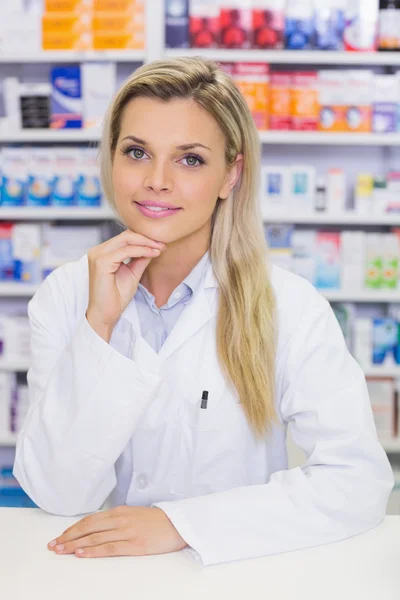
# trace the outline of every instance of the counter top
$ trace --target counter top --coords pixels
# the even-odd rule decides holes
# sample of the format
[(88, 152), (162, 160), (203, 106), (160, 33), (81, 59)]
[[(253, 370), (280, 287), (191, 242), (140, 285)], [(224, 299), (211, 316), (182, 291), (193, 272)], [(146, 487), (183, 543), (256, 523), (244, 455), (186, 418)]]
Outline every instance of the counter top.
[(364, 533), (337, 543), (259, 558), (203, 567), (187, 549), (169, 554), (138, 557), (115, 557), (84, 559), (71, 555), (57, 555), (47, 549), (47, 543), (83, 517), (59, 517), (34, 508), (0, 508), (0, 597), (4, 600), (68, 600), (75, 599), (102, 600), (109, 599), (162, 600), (176, 599), (194, 600), (235, 599), (267, 600), (398, 600), (400, 596), (400, 516), (387, 516), (379, 526)]

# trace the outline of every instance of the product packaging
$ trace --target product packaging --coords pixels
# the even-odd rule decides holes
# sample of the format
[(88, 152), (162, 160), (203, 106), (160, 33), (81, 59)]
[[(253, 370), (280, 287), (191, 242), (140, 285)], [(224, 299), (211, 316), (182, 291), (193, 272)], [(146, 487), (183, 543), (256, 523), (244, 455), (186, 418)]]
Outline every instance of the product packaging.
[(1, 206), (22, 206), (25, 201), (25, 193), (27, 182), (27, 150), (20, 148), (3, 148), (1, 154), (2, 173), (1, 202)]
[(340, 289), (341, 285), (341, 258), (340, 237), (340, 233), (318, 231), (316, 238), (316, 253), (317, 257), (316, 272), (316, 280), (315, 284), (318, 289)]
[(309, 214), (314, 212), (316, 180), (316, 168), (310, 165), (294, 165), (290, 167), (290, 201), (293, 212), (300, 214)]
[(357, 175), (357, 179), (355, 188), (354, 205), (354, 209), (357, 214), (372, 214), (373, 210), (373, 202), (374, 182), (374, 178), (372, 174), (365, 173), (361, 173)]
[(53, 165), (54, 173), (53, 187), (51, 197), (51, 204), (55, 206), (72, 206), (76, 204), (76, 186), (78, 163), (80, 162), (81, 154), (79, 149), (59, 147), (54, 149), (54, 161)]
[(373, 364), (381, 364), (389, 362), (395, 365), (395, 354), (397, 343), (398, 324), (394, 319), (388, 318), (373, 318)]
[(269, 113), (269, 128), (272, 130), (290, 130), (292, 125), (291, 108), (291, 74), (288, 72), (272, 72), (270, 76)]
[(41, 128), (49, 128), (50, 120), (50, 102), (52, 90), (50, 84), (28, 83), (22, 84), (20, 83), (18, 87), (18, 105), (20, 113), (20, 122), (23, 129), (30, 128), (40, 129)]
[(367, 377), (367, 384), (369, 396), (371, 403), (374, 421), (378, 437), (383, 440), (389, 440), (393, 438), (395, 434), (395, 383), (393, 379), (389, 378), (385, 378)]
[(83, 106), (81, 90), (81, 76), (80, 65), (74, 66), (61, 66), (53, 67), (51, 73), (52, 93), (51, 108), (52, 112), (51, 119), (51, 127), (56, 129), (71, 128), (81, 128), (83, 120)]
[(12, 240), (12, 231), (15, 224), (9, 223), (4, 223), (0, 223), (0, 281), (14, 281), (14, 264)]
[(370, 318), (356, 318), (354, 325), (354, 356), (361, 367), (365, 370), (371, 366), (372, 362), (372, 322)]
[(346, 107), (345, 118), (345, 131), (354, 132), (370, 132), (372, 125), (373, 82), (374, 76), (372, 71), (368, 70), (360, 70), (349, 69), (344, 75), (343, 79), (345, 86), (345, 103)]
[(351, 303), (336, 303), (331, 307), (337, 319), (342, 331), (347, 347), (352, 354), (354, 350), (354, 339), (355, 309), (355, 305)]
[(54, 165), (52, 151), (50, 148), (37, 148), (29, 150), (30, 154), (28, 162), (28, 171), (26, 197), (26, 205), (31, 206), (49, 206), (51, 203), (51, 197), (54, 180)]
[(78, 163), (77, 196), (77, 205), (86, 207), (91, 206), (100, 206), (101, 202), (101, 188), (99, 172), (97, 161), (98, 150), (95, 148), (88, 148), (81, 151)]
[(268, 113), (269, 105), (269, 65), (262, 63), (241, 63), (239, 62), (234, 65), (234, 70), (233, 79), (245, 97), (258, 130), (264, 130), (268, 129), (269, 117)]
[(285, 31), (285, 46), (287, 49), (296, 50), (310, 49), (312, 40), (313, 28), (313, 0), (287, 0)]
[(376, 233), (366, 233), (366, 249), (367, 255), (366, 268), (365, 287), (371, 289), (380, 289), (382, 284), (383, 274), (383, 245), (382, 234)]
[(219, 4), (212, 0), (190, 0), (190, 9), (189, 26), (191, 47), (198, 48), (214, 48), (219, 46), (220, 42), (220, 13)]
[(350, 51), (373, 51), (377, 49), (378, 41), (378, 0), (347, 0), (346, 5), (345, 17), (344, 46), (345, 50)]
[(292, 129), (297, 130), (317, 130), (319, 118), (318, 89), (318, 74), (314, 71), (308, 72), (293, 72), (291, 80), (291, 105)]
[(347, 188), (346, 175), (342, 169), (332, 168), (328, 170), (327, 177), (327, 211), (333, 215), (342, 214), (346, 209)]
[(342, 288), (346, 290), (352, 290), (359, 291), (363, 289), (364, 285), (364, 271), (366, 260), (366, 235), (364, 231), (343, 231), (341, 237), (342, 272), (341, 273)]
[(14, 266), (14, 280), (21, 283), (38, 284), (42, 281), (41, 274), (40, 256), (41, 248), (41, 226), (33, 224), (22, 224), (18, 223), (14, 225), (12, 232), (12, 239)]
[(399, 266), (400, 258), (400, 248), (398, 238), (393, 232), (392, 234), (383, 234), (383, 258), (382, 281), (382, 287), (395, 290), (398, 286), (398, 282), (400, 274)]
[(272, 263), (287, 270), (292, 270), (292, 236), (295, 228), (291, 225), (265, 225), (264, 228), (265, 235)]
[(255, 48), (270, 49), (283, 49), (284, 45), (285, 19), (285, 10), (286, 0), (253, 0), (252, 5), (253, 9), (252, 16), (252, 45)]
[(223, 48), (234, 48), (241, 49), (250, 48), (252, 32), (252, 0), (219, 0), (220, 6), (220, 46)]
[(81, 64), (82, 81), (83, 103), (84, 128), (100, 128), (109, 105), (116, 89), (116, 62), (95, 63), (87, 62)]
[(294, 273), (304, 278), (312, 284), (315, 285), (316, 279), (316, 230), (294, 230), (292, 237), (293, 257), (292, 261)]
[(286, 166), (262, 166), (261, 171), (261, 206), (262, 214), (267, 216), (275, 211), (281, 214), (289, 208), (290, 180), (290, 168)]
[(345, 123), (346, 113), (346, 73), (341, 70), (320, 70), (318, 74), (318, 100), (320, 107), (318, 129), (321, 131), (344, 131), (346, 127)]
[(343, 50), (343, 38), (345, 23), (345, 18), (344, 14), (345, 10), (346, 0), (314, 0), (314, 29), (312, 37), (312, 47), (319, 50)]
[(387, 175), (387, 196), (386, 213), (400, 213), (400, 171), (390, 170)]
[(400, 50), (400, 4), (399, 0), (380, 0), (379, 23), (379, 40), (378, 42), (379, 50), (384, 51), (396, 51)]
[(399, 80), (396, 75), (387, 75), (375, 74), (373, 80), (373, 104), (372, 127), (372, 131), (376, 133), (391, 133), (396, 132), (397, 125), (398, 105), (400, 95)]
[(166, 29), (165, 40), (166, 48), (189, 48), (189, 0), (166, 0), (165, 5), (165, 15)]

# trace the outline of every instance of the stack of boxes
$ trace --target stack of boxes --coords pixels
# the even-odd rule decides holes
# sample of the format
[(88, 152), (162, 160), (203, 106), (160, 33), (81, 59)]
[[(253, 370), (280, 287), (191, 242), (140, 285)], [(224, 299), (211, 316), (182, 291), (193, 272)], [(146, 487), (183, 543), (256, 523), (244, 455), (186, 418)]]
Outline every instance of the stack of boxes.
[(144, 11), (144, 0), (45, 0), (45, 11), (42, 17), (42, 46), (44, 50), (73, 50), (77, 51), (100, 50), (128, 50), (144, 48), (144, 28), (145, 24)]

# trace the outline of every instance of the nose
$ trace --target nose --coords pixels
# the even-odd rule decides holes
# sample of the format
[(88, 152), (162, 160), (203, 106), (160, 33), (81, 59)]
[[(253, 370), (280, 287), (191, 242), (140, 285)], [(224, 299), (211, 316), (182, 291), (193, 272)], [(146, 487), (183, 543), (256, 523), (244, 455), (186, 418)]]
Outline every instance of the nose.
[(163, 191), (172, 191), (172, 180), (169, 171), (168, 166), (164, 162), (160, 161), (152, 161), (149, 165), (143, 182), (146, 189), (154, 191), (155, 193), (159, 193)]

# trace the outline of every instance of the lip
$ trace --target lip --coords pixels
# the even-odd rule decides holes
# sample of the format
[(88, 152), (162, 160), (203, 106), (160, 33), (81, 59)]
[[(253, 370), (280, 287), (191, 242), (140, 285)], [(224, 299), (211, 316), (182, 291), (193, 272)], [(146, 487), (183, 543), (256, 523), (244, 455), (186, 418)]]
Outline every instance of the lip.
[[(135, 202), (136, 205), (140, 213), (149, 218), (154, 219), (164, 219), (170, 217), (179, 213), (181, 209), (180, 208), (176, 208), (168, 210), (155, 212), (150, 210), (146, 208), (142, 204)], [(152, 205), (149, 202), (148, 206)]]
[(147, 201), (138, 202), (136, 203), (142, 206), (148, 206), (159, 207), (163, 208), (176, 209), (181, 208), (161, 201), (154, 201), (151, 200)]

